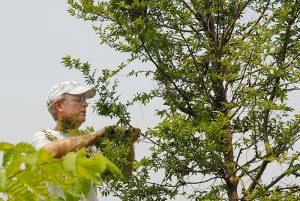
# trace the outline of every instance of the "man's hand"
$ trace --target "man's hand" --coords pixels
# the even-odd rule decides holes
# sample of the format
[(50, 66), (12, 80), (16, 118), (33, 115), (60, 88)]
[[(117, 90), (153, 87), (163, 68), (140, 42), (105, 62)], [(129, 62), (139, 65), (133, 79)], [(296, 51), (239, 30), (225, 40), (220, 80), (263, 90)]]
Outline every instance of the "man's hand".
[(110, 126), (103, 128), (95, 132), (98, 137), (102, 136), (102, 137), (115, 141), (119, 143), (121, 142), (125, 143), (126, 141), (131, 143), (135, 143), (139, 138), (140, 137), (141, 129), (139, 128), (134, 128), (132, 127), (125, 130), (125, 134), (124, 131), (124, 130), (114, 126)]
[(141, 129), (139, 128), (130, 128), (126, 130), (125, 133), (128, 134), (129, 139), (131, 143), (135, 143), (138, 139), (140, 137)]
[(102, 128), (94, 132), (97, 137), (103, 136), (106, 130), (105, 126), (104, 128)]

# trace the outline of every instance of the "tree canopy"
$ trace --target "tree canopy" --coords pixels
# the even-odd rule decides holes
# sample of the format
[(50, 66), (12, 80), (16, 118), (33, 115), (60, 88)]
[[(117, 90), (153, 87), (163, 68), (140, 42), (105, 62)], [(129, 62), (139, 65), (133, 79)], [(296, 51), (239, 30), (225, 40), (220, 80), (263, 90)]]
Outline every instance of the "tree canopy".
[[(164, 108), (159, 107), (156, 114), (161, 117), (161, 122), (153, 128), (147, 130), (142, 136), (143, 140), (151, 143), (151, 155), (136, 162), (134, 175), (126, 180), (115, 181), (107, 176), (108, 188), (101, 191), (105, 194), (110, 193), (124, 200), (168, 200), (178, 197), (185, 197), (190, 200), (298, 200), (300, 196), (299, 175), (299, 152), (296, 146), (299, 141), (300, 116), (288, 103), (289, 94), (298, 89), (300, 77), (299, 65), (300, 45), (300, 31), (299, 26), (300, 4), (298, 0), (285, 1), (281, 0), (158, 0), (154, 1), (148, 0), (68, 0), (70, 14), (84, 20), (93, 22), (93, 27), (101, 42), (120, 52), (130, 53), (129, 59), (115, 69), (92, 68), (89, 63), (68, 56), (63, 59), (64, 66), (80, 70), (86, 78), (86, 82), (95, 86), (100, 97), (94, 105), (95, 111), (100, 115), (119, 118), (119, 124), (130, 125), (130, 115), (127, 108), (137, 102), (146, 104), (156, 98), (161, 98)], [(128, 76), (148, 76), (156, 83), (152, 90), (136, 94), (132, 100), (121, 102), (119, 98), (117, 75), (125, 69), (134, 59), (144, 63), (145, 68), (129, 71)], [(105, 142), (118, 150), (126, 149), (117, 146), (117, 141), (109, 140)], [(162, 176), (159, 181), (150, 178), (155, 172)], [(104, 155), (114, 158), (113, 152), (104, 150)], [(271, 171), (275, 166), (279, 167), (275, 172)]]

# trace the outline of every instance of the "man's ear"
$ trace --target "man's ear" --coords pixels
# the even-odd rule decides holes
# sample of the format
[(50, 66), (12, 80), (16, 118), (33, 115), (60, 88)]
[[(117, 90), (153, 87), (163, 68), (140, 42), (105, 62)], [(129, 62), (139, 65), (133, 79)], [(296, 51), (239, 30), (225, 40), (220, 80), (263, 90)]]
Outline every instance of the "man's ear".
[(63, 111), (61, 103), (59, 100), (55, 100), (54, 105), (54, 106), (58, 112), (62, 112)]

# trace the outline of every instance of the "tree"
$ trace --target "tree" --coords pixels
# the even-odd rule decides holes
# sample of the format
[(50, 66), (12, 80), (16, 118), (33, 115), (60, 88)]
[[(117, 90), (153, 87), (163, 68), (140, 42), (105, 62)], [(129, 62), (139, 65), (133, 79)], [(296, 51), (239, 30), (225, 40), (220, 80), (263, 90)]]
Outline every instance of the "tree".
[[(91, 182), (100, 185), (102, 182), (101, 177), (107, 168), (114, 176), (120, 178), (121, 174), (120, 170), (111, 162), (104, 157), (96, 153), (95, 152), (92, 158), (86, 158), (87, 152), (83, 149), (77, 152), (71, 152), (69, 153), (61, 159), (56, 159), (48, 152), (44, 148), (38, 151), (29, 144), (22, 142), (15, 145), (3, 142), (0, 142), (0, 150), (2, 153), (2, 164), (0, 167), (0, 200), (19, 201), (28, 201), (49, 200), (53, 201), (74, 200), (74, 201), (79, 200), (82, 196), (86, 196), (91, 188)], [(64, 193), (64, 197), (61, 196), (49, 191), (48, 186), (54, 184), (59, 186)]]
[[(168, 200), (178, 196), (184, 196), (193, 200), (298, 200), (300, 196), (299, 175), (299, 153), (295, 147), (299, 141), (300, 117), (287, 103), (289, 94), (297, 89), (300, 78), (299, 64), (300, 46), (300, 31), (299, 26), (300, 4), (298, 0), (285, 1), (281, 0), (235, 0), (231, 1), (217, 0), (109, 0), (105, 1), (83, 0), (68, 0), (70, 14), (81, 19), (94, 22), (94, 28), (102, 43), (108, 45), (118, 51), (131, 54), (129, 60), (114, 70), (104, 69), (98, 75), (99, 69), (92, 70), (90, 64), (67, 56), (62, 60), (66, 67), (79, 69), (84, 75), (87, 82), (95, 86), (100, 97), (93, 107), (99, 115), (118, 117), (120, 124), (130, 125), (130, 114), (126, 109), (138, 101), (145, 105), (156, 97), (163, 101), (164, 109), (158, 109), (157, 113), (161, 118), (161, 122), (155, 127), (143, 134), (142, 138), (152, 143), (151, 155), (135, 163), (135, 172), (131, 178), (118, 182), (112, 181), (108, 183), (113, 194), (124, 200)], [(115, 76), (135, 60), (143, 61), (145, 66), (152, 65), (153, 69), (132, 70), (127, 76), (149, 76), (156, 82), (156, 86), (149, 92), (137, 93), (133, 99), (122, 104), (117, 91), (118, 82)], [(161, 181), (152, 181), (150, 171), (159, 172), (163, 175)], [(267, 168), (274, 168), (274, 163), (281, 167), (267, 179), (270, 172)], [(107, 143), (113, 146), (118, 143), (108, 139)], [(109, 158), (112, 153), (103, 151)]]

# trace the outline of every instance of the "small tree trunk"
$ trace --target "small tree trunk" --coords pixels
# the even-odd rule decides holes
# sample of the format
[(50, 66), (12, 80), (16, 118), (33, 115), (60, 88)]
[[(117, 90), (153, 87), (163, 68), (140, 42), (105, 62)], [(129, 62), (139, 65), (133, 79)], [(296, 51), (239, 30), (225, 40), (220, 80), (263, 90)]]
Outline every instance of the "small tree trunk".
[[(238, 178), (236, 175), (236, 167), (231, 165), (226, 168), (226, 174), (227, 192), (228, 196), (230, 201), (237, 201), (238, 199), (237, 187), (238, 185)], [(228, 149), (226, 153), (225, 154), (225, 158), (228, 163), (234, 163), (234, 159), (233, 148), (232, 143), (233, 135), (232, 131), (228, 128), (227, 136), (226, 145)]]
[(229, 179), (229, 181), (227, 183), (228, 188), (227, 193), (230, 201), (237, 201), (238, 199), (238, 195), (237, 190), (238, 180), (236, 176), (231, 176)]

